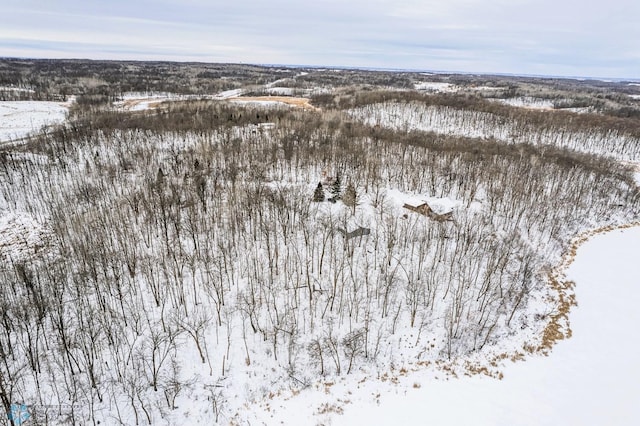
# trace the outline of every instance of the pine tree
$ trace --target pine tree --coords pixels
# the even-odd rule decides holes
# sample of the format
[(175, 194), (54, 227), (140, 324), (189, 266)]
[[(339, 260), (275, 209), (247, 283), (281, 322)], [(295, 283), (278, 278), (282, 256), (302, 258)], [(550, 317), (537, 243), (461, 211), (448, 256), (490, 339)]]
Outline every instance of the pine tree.
[(349, 207), (352, 207), (353, 211), (354, 215), (355, 214), (355, 210), (357, 203), (357, 193), (355, 188), (351, 182), (349, 182), (345, 191), (343, 195), (342, 200), (345, 205)]
[(159, 186), (164, 184), (164, 179), (165, 175), (161, 167), (159, 167), (156, 176), (156, 185), (158, 185)]
[(338, 172), (334, 181), (332, 185), (331, 190), (332, 198), (335, 200), (339, 200), (341, 197), (341, 184), (342, 186), (340, 173)]
[(314, 202), (322, 202), (325, 200), (325, 196), (324, 189), (321, 182), (319, 182), (314, 192), (313, 199)]
[(159, 167), (156, 175), (155, 186), (156, 191), (161, 192), (163, 191), (164, 187), (165, 179), (165, 175), (161, 167)]

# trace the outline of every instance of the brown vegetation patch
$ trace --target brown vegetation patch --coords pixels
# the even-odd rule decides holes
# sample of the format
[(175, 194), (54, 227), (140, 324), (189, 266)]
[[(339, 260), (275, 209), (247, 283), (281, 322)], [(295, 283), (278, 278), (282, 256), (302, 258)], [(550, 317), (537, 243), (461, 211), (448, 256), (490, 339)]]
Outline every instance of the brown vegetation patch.
[(340, 406), (336, 404), (324, 403), (320, 405), (320, 406), (317, 410), (316, 414), (320, 415), (334, 413), (341, 415), (342, 415), (344, 411), (343, 407)]
[(531, 352), (537, 352), (548, 355), (551, 349), (556, 342), (571, 337), (571, 330), (568, 315), (572, 306), (577, 306), (576, 298), (573, 290), (575, 283), (566, 279), (565, 273), (569, 266), (573, 263), (579, 247), (593, 236), (606, 233), (618, 229), (623, 229), (640, 226), (640, 222), (636, 222), (617, 226), (612, 225), (585, 232), (579, 235), (571, 241), (570, 245), (565, 253), (559, 266), (548, 274), (549, 282), (550, 287), (557, 293), (558, 301), (558, 306), (555, 314), (553, 314), (548, 324), (543, 333), (541, 344), (536, 348), (530, 347), (527, 349)]
[[(549, 322), (543, 331), (541, 343), (537, 346), (531, 345), (525, 345), (524, 350), (530, 354), (538, 353), (548, 355), (555, 344), (559, 341), (571, 337), (572, 331), (570, 327), (569, 314), (572, 307), (577, 305), (576, 296), (574, 292), (575, 282), (566, 279), (565, 273), (575, 259), (579, 247), (593, 236), (602, 234), (616, 230), (640, 226), (640, 221), (617, 226), (611, 225), (584, 232), (573, 239), (562, 258), (561, 263), (548, 274), (549, 286), (556, 294), (557, 299), (553, 299), (549, 303), (557, 303), (557, 308), (554, 314), (550, 316)], [(525, 360), (525, 354), (521, 352), (514, 353), (502, 353), (490, 359), (487, 366), (467, 361), (463, 364), (465, 376), (471, 376), (480, 374), (499, 379), (503, 379), (503, 373), (498, 370), (500, 361), (509, 359), (513, 362)], [(449, 362), (439, 361), (435, 363), (439, 370), (450, 376), (458, 377)], [(417, 366), (428, 366), (428, 362), (418, 362)]]
[(228, 101), (245, 101), (249, 102), (253, 101), (258, 102), (277, 102), (286, 104), (301, 108), (307, 110), (319, 110), (319, 109), (310, 104), (310, 99), (308, 98), (297, 97), (279, 96), (258, 96), (256, 97), (237, 97), (229, 98)]
[(122, 106), (123, 110), (132, 110), (137, 106), (143, 103), (147, 104), (148, 109), (153, 109), (157, 108), (160, 104), (167, 100), (154, 100), (147, 98), (145, 99), (131, 99), (123, 101)]

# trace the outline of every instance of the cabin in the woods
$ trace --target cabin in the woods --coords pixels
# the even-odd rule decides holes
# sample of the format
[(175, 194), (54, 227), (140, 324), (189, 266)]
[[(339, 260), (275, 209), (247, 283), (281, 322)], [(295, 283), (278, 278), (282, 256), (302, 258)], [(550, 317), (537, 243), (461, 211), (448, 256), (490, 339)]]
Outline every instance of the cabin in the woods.
[(453, 212), (451, 211), (440, 213), (435, 212), (428, 204), (429, 203), (425, 202), (417, 206), (410, 205), (406, 203), (402, 206), (407, 209), (418, 213), (440, 222), (453, 220)]
[(370, 234), (370, 228), (358, 227), (358, 228), (350, 232), (342, 228), (338, 228), (337, 230), (344, 235), (347, 240), (357, 237), (361, 238)]

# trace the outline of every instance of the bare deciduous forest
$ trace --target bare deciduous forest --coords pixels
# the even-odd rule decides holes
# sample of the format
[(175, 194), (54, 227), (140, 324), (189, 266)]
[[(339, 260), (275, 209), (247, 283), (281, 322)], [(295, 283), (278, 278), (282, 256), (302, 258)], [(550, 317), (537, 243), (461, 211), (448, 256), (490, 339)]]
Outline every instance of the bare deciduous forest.
[[(576, 234), (592, 228), (635, 221), (640, 215), (640, 193), (632, 165), (640, 158), (640, 108), (624, 84), (517, 78), (440, 75), (428, 77), (461, 88), (453, 94), (413, 89), (425, 77), (415, 73), (273, 68), (236, 65), (0, 60), (0, 100), (62, 100), (75, 97), (66, 123), (48, 128), (0, 151), (0, 211), (16, 232), (0, 249), (0, 400), (7, 411), (12, 400), (62, 408), (37, 413), (41, 424), (180, 424), (186, 418), (243, 424), (243, 407), (281, 390), (300, 390), (331, 377), (365, 372), (374, 377), (405, 367), (434, 366), (460, 373), (479, 371), (499, 375), (498, 360), (547, 349), (548, 326), (558, 318), (562, 295), (551, 285), (549, 275)], [(218, 92), (236, 89), (246, 96), (263, 95), (276, 86), (310, 98), (315, 110), (254, 102), (240, 103), (214, 98)], [(112, 106), (128, 92), (162, 92), (194, 96), (161, 102), (153, 109), (127, 112)], [(507, 105), (496, 100), (531, 96), (554, 101), (557, 108), (538, 110)], [(427, 202), (433, 215), (403, 207)], [(556, 323), (558, 338), (570, 331), (565, 320)]]

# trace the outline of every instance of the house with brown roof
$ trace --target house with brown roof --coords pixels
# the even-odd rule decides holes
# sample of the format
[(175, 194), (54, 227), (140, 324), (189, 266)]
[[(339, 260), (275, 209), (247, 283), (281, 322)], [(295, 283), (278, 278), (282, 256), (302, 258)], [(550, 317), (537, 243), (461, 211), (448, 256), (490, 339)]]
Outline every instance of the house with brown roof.
[(412, 211), (413, 211), (437, 221), (441, 222), (446, 221), (453, 221), (453, 211), (449, 211), (441, 213), (437, 213), (431, 208), (427, 202), (422, 203), (422, 204), (415, 206), (405, 203), (402, 207)]

